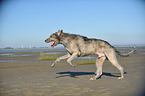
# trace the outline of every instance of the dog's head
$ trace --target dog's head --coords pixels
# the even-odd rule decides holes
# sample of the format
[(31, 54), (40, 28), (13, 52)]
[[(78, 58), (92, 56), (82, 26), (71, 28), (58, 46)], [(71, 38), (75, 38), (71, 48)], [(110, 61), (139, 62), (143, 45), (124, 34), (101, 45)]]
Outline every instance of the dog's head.
[(50, 43), (51, 47), (53, 47), (60, 43), (60, 36), (63, 32), (63, 30), (58, 30), (58, 32), (51, 34), (49, 38), (44, 41), (47, 43), (52, 42)]

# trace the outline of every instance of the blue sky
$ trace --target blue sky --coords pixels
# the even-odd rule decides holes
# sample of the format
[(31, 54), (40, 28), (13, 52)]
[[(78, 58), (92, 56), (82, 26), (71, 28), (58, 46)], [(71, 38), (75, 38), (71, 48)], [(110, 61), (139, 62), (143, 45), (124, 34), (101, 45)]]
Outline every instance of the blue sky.
[(145, 44), (145, 0), (2, 0), (0, 7), (0, 48), (8, 47), (8, 46), (16, 48), (23, 46), (26, 47), (32, 46), (41, 47), (46, 47), (46, 46), (50, 47), (51, 46), (43, 41), (50, 36), (49, 35), (55, 32), (59, 29), (63, 29), (64, 32), (83, 35), (92, 38), (96, 38), (105, 40), (109, 42), (110, 44), (115, 45)]

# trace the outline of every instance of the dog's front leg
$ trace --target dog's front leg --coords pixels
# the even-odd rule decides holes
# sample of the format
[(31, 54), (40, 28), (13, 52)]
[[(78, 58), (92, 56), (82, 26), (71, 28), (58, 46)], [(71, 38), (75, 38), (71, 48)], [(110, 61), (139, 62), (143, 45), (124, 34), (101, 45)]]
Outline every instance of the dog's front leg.
[(78, 53), (73, 53), (67, 60), (68, 63), (73, 67), (74, 67), (76, 66), (72, 64), (71, 61), (76, 58), (78, 57)]
[(54, 67), (56, 63), (63, 59), (66, 59), (70, 57), (71, 55), (69, 53), (65, 55), (57, 58), (53, 64), (52, 63), (51, 67)]

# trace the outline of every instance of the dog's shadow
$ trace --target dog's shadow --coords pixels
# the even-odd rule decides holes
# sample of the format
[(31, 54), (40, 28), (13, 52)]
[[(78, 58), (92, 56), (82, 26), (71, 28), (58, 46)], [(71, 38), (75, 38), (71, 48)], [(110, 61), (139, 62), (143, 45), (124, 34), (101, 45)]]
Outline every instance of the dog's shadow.
[[(77, 76), (88, 75), (95, 75), (95, 73), (93, 72), (72, 72), (68, 71), (64, 72), (59, 72), (55, 74), (59, 74), (60, 75), (55, 78), (65, 77), (69, 76), (70, 77), (77, 78)], [(102, 76), (104, 75), (107, 76), (116, 77), (120, 77), (120, 73), (110, 73), (104, 72), (103, 71)], [(124, 74), (127, 74), (127, 72), (124, 72)]]

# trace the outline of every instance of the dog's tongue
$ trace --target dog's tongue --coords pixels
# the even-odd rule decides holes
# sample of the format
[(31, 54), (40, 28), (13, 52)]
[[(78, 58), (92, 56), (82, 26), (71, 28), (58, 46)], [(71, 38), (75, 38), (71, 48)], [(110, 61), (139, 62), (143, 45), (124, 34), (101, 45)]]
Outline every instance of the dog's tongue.
[(55, 43), (53, 42), (49, 44), (51, 45), (51, 46)]

